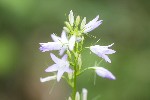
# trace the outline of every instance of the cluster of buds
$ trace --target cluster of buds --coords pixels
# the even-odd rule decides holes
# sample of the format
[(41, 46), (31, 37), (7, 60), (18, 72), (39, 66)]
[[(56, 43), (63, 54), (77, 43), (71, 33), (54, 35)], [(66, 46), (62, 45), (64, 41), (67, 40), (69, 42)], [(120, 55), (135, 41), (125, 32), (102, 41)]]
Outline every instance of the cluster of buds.
[[(83, 68), (82, 64), (82, 60), (81, 56), (83, 48), (84, 38), (87, 34), (102, 24), (102, 20), (99, 20), (99, 15), (97, 16), (91, 21), (87, 23), (86, 22), (86, 17), (85, 17), (81, 20), (80, 16), (76, 16), (78, 17), (74, 18), (74, 14), (73, 14), (72, 10), (71, 10), (68, 16), (69, 21), (66, 21), (65, 24), (66, 25), (63, 29), (60, 37), (55, 34), (56, 33), (51, 34), (51, 37), (53, 41), (54, 42), (40, 43), (40, 51), (44, 52), (49, 51), (51, 52), (55, 50), (59, 51), (59, 56), (61, 56), (61, 58), (60, 58), (56, 56), (52, 53), (50, 53), (50, 57), (51, 57), (55, 64), (52, 65), (48, 67), (45, 71), (46, 72), (58, 72), (53, 75), (54, 76), (49, 76), (45, 78), (40, 78), (41, 82), (44, 82), (52, 80), (57, 80), (58, 83), (61, 79), (62, 78), (64, 78), (67, 82), (73, 89), (74, 93), (72, 94), (75, 95), (71, 98), (71, 96), (68, 100), (80, 100), (79, 94), (80, 93), (76, 92), (76, 79), (78, 75), (82, 74), (85, 70), (90, 69), (94, 70), (98, 76), (100, 76), (104, 78), (109, 78), (107, 79), (115, 80), (115, 76), (109, 71), (106, 69), (102, 67), (97, 67), (99, 66), (95, 65), (92, 67), (88, 67), (84, 69)], [(104, 46), (98, 45), (94, 45), (87, 47), (85, 48), (87, 48), (92, 52), (103, 59), (107, 62), (111, 63), (111, 61), (108, 56), (110, 54), (117, 52), (109, 48), (115, 43), (110, 44), (112, 45)], [(65, 71), (68, 75), (69, 76), (65, 76)], [(86, 100), (86, 97), (83, 99), (81, 100)], [(74, 99), (77, 98), (79, 99)]]

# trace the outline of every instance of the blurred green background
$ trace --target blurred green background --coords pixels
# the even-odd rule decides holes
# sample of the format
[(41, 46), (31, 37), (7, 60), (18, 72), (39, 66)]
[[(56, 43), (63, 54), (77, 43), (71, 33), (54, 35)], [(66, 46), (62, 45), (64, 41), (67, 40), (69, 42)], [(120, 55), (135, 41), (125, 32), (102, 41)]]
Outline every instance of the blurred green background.
[[(96, 84), (94, 84), (94, 73), (90, 71), (86, 72), (78, 78), (78, 89), (80, 92), (83, 87), (88, 89), (88, 100), (150, 100), (150, 65), (149, 67), (150, 59), (150, 19), (149, 6), (150, 2), (147, 0), (78, 0), (0, 0), (0, 100), (65, 100), (70, 94), (70, 89), (67, 85), (63, 80), (59, 83), (53, 81), (44, 83), (39, 82), (40, 77), (45, 77), (51, 74), (43, 72), (47, 67), (53, 63), (49, 56), (49, 52), (43, 53), (39, 51), (39, 43), (51, 41), (50, 34), (55, 33), (60, 34), (65, 21), (70, 10), (72, 10), (77, 15), (83, 16), (82, 18), (86, 16), (88, 21), (92, 20), (96, 15), (100, 15), (100, 19), (103, 19), (103, 24), (98, 28), (91, 32), (90, 34), (97, 37), (94, 41), (93, 38), (87, 37), (85, 46), (88, 46), (96, 42), (100, 38), (101, 40), (96, 44), (107, 45), (114, 43), (113, 49), (117, 51), (116, 53), (110, 56), (112, 63), (110, 64), (103, 62), (100, 65), (108, 69), (116, 76), (117, 80), (113, 81), (96, 77)], [(86, 50), (83, 55), (84, 67), (93, 66), (96, 61), (100, 61), (101, 59), (91, 54), (89, 50)]]

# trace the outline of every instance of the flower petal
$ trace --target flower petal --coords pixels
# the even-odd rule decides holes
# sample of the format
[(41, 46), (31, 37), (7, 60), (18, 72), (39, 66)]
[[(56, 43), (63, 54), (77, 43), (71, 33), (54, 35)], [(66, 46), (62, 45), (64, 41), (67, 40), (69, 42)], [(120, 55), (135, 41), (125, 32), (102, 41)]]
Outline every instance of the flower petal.
[(57, 81), (59, 82), (64, 72), (64, 70), (58, 70), (57, 77)]
[(47, 43), (38, 43), (42, 46), (38, 49), (41, 49), (39, 50), (43, 52), (47, 51), (56, 50), (60, 50), (61, 46), (61, 44), (57, 42), (49, 42)]
[(102, 67), (97, 67), (97, 69), (95, 70), (97, 74), (98, 75), (104, 78), (109, 78), (107, 79), (115, 80), (116, 79), (114, 75), (109, 71), (106, 69)]
[(101, 57), (107, 62), (111, 63), (111, 61), (107, 55), (108, 54), (112, 54), (116, 52), (116, 51), (113, 50), (108, 48), (109, 46), (110, 48), (113, 44), (106, 46), (94, 45), (96, 46), (90, 46), (90, 50), (94, 53), (100, 57)]
[(55, 80), (56, 79), (56, 75), (52, 76), (49, 76), (44, 78), (40, 78), (40, 81), (43, 82), (50, 81), (51, 80)]
[(58, 68), (57, 64), (53, 64), (53, 65), (48, 67), (45, 71), (47, 72), (51, 72), (59, 70), (58, 69)]
[(51, 34), (51, 38), (52, 38), (54, 42), (60, 42), (61, 38), (55, 35), (56, 34)]
[(68, 57), (66, 53), (62, 58), (62, 60), (66, 61)]
[(62, 56), (66, 49), (65, 47), (62, 47), (60, 51), (59, 49), (59, 55), (61, 55)]
[(72, 51), (74, 47), (76, 38), (73, 34), (73, 37), (72, 35), (69, 41), (69, 49)]
[(84, 33), (90, 32), (91, 31), (98, 27), (101, 23), (102, 25), (102, 20), (101, 20), (97, 22), (94, 23), (96, 24), (91, 25), (93, 26), (87, 27), (84, 31)]
[(95, 22), (99, 19), (99, 15), (97, 15), (94, 19), (87, 24), (86, 23), (85, 27), (89, 27), (93, 25), (94, 23), (95, 25)]
[(55, 54), (50, 53), (50, 55), (52, 59), (56, 64), (62, 60), (58, 58), (54, 55)]
[(68, 42), (67, 35), (66, 37), (66, 32), (64, 31), (62, 31), (61, 38), (61, 42), (65, 43)]

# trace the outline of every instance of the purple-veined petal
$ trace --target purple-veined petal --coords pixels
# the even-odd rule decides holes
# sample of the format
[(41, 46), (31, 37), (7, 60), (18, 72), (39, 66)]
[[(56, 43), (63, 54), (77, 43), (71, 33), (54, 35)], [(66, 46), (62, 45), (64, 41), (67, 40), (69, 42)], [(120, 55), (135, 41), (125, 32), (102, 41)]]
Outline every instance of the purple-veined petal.
[(60, 50), (61, 48), (61, 44), (57, 42), (49, 42), (47, 43), (38, 43), (42, 46), (38, 49), (41, 49), (39, 50), (43, 52), (47, 51), (56, 50)]
[(69, 49), (72, 51), (74, 47), (76, 38), (73, 34), (73, 37), (72, 35), (69, 41)]
[(45, 71), (47, 72), (51, 72), (59, 70), (58, 69), (58, 65), (57, 64), (53, 64), (53, 65), (48, 67)]
[(114, 75), (109, 71), (106, 69), (102, 67), (97, 67), (97, 69), (95, 70), (97, 74), (98, 75), (104, 78), (109, 78), (107, 79), (115, 80), (116, 79)]

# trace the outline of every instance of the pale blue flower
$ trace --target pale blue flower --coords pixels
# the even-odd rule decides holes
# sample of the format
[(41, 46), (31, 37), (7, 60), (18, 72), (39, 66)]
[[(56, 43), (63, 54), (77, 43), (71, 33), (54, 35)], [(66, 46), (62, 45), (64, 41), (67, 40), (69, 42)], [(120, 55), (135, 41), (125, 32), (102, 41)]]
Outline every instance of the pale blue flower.
[(102, 21), (104, 20), (97, 20), (99, 19), (99, 15), (97, 16), (93, 19), (93, 20), (86, 24), (86, 18), (85, 16), (81, 23), (81, 27), (80, 25), (82, 31), (83, 28), (83, 32), (86, 33), (87, 33), (93, 30), (99, 26), (101, 23), (102, 25)]
[(65, 54), (62, 58), (62, 59), (57, 58), (54, 54), (51, 53), (50, 55), (52, 59), (55, 63), (56, 64), (52, 64), (54, 65), (48, 67), (45, 71), (48, 72), (52, 72), (57, 71), (57, 81), (61, 81), (60, 80), (64, 72), (66, 72), (71, 73), (72, 71), (69, 67), (69, 62), (67, 60), (67, 55)]
[(106, 69), (102, 67), (95, 67), (95, 71), (97, 74), (98, 75), (104, 78), (109, 78), (107, 79), (115, 80), (116, 79), (114, 75), (109, 71)]
[(42, 43), (39, 44), (41, 45), (40, 49), (42, 52), (55, 50), (59, 50), (59, 54), (62, 55), (66, 49), (68, 49), (72, 51), (74, 47), (76, 38), (74, 35), (70, 37), (69, 41), (67, 35), (66, 37), (66, 32), (64, 31), (62, 31), (61, 37), (59, 37), (53, 34), (51, 36), (54, 42)]
[(90, 46), (90, 50), (94, 53), (100, 57), (101, 57), (107, 62), (111, 63), (111, 61), (107, 55), (110, 54), (112, 54), (116, 52), (117, 51), (115, 51), (111, 49), (108, 48), (111, 47), (113, 44), (110, 45), (106, 46), (94, 45), (96, 46)]

